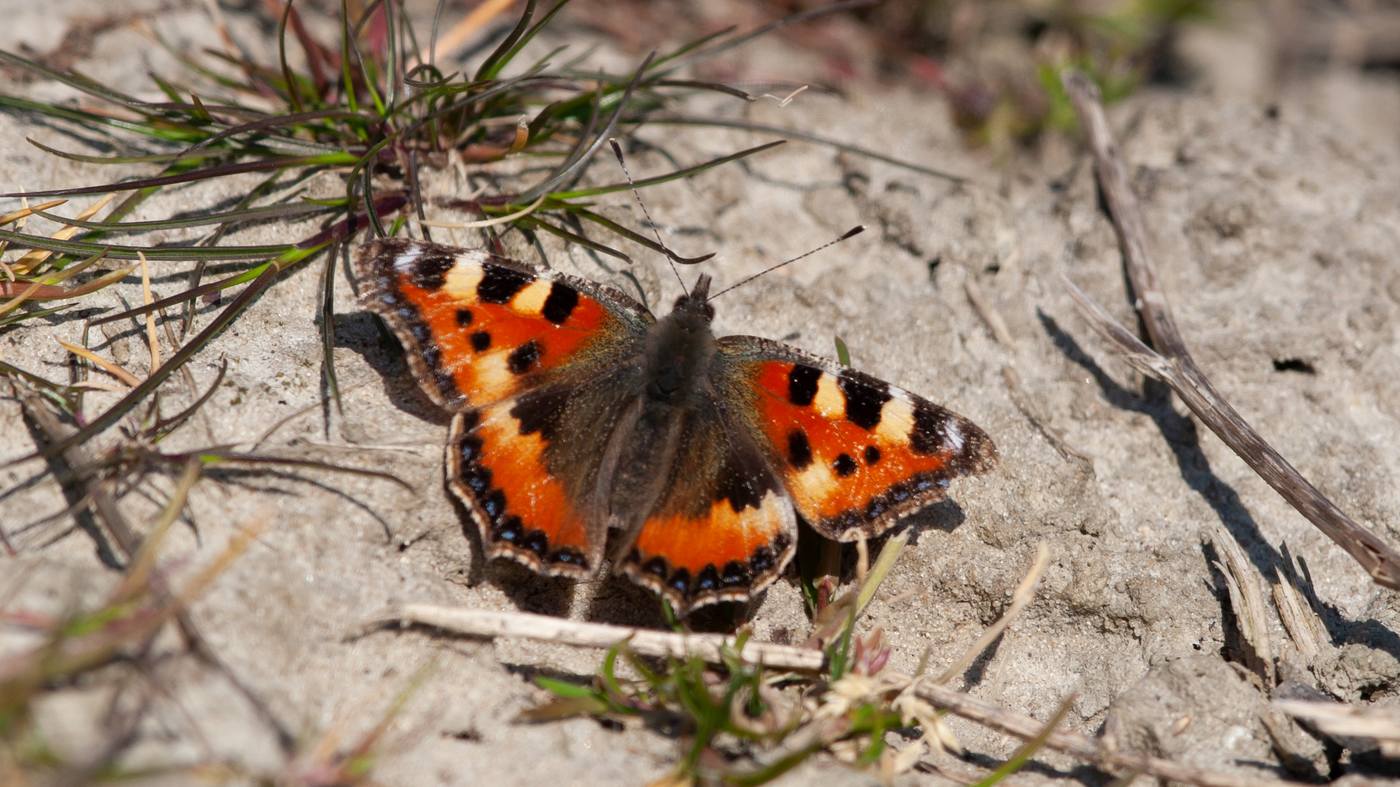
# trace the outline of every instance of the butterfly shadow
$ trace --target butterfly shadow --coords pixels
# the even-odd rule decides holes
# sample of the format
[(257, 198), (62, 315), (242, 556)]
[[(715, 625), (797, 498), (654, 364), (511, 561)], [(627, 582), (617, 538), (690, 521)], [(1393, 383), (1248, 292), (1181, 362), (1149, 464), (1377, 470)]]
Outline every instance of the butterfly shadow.
[[(589, 594), (582, 616), (589, 621), (637, 628), (666, 629), (671, 626), (659, 596), (615, 572), (599, 580), (580, 583)], [(687, 631), (697, 632), (730, 633), (749, 620), (767, 593), (763, 591), (747, 602), (721, 602), (700, 607), (686, 615), (682, 620)]]
[(353, 350), (361, 355), (365, 361), (381, 378), (387, 398), (401, 411), (432, 423), (445, 426), (450, 420), (450, 414), (429, 399), (416, 382), (397, 339), (385, 328), (381, 320), (371, 312), (362, 311), (346, 314), (335, 314), (334, 319), (334, 342), (336, 347)]
[[(1180, 414), (1172, 406), (1171, 391), (1164, 384), (1148, 378), (1141, 395), (1119, 384), (1048, 314), (1039, 310), (1038, 315), (1046, 334), (1067, 358), (1090, 374), (1109, 403), (1122, 409), (1142, 414), (1152, 419), (1175, 457), (1182, 478), (1211, 508), (1262, 577), (1271, 584), (1279, 582), (1281, 574), (1302, 592), (1325, 626), (1334, 645), (1358, 643), (1400, 659), (1400, 637), (1383, 621), (1373, 617), (1362, 619), (1349, 617), (1337, 606), (1322, 600), (1317, 594), (1305, 561), (1298, 555), (1296, 560), (1303, 573), (1294, 568), (1295, 559), (1281, 541), (1277, 547), (1269, 541), (1237, 491), (1215, 473), (1201, 446), (1199, 431), (1192, 417)], [(1222, 605), (1229, 604), (1222, 578), (1213, 585)], [(1213, 557), (1210, 551), (1202, 551), (1207, 562)]]
[(464, 536), (471, 545), (471, 560), (467, 573), (467, 586), (475, 587), (485, 582), (497, 587), (520, 611), (560, 617), (567, 616), (574, 602), (576, 581), (566, 578), (540, 575), (524, 565), (506, 559), (488, 560), (478, 527), (466, 505), (452, 493), (446, 496), (451, 500)]
[(917, 545), (922, 535), (934, 529), (948, 534), (954, 531), (966, 521), (966, 513), (955, 500), (945, 498), (913, 513), (904, 519), (896, 532), (908, 532), (910, 545)]

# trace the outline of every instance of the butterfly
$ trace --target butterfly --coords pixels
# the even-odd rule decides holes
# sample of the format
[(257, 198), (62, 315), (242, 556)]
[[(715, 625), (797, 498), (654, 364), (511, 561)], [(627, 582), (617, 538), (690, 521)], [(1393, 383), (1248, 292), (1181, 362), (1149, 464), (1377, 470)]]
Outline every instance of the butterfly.
[(609, 530), (621, 530), (611, 567), (665, 597), (680, 614), (717, 601), (746, 601), (774, 581), (794, 556), (799, 520), (829, 539), (849, 541), (881, 535), (903, 517), (942, 498), (950, 478), (989, 470), (998, 457), (992, 439), (971, 421), (905, 390), (774, 341), (748, 336), (714, 336), (709, 275), (704, 275), (660, 318), (617, 289), (483, 251), (390, 237), (363, 245), (354, 262), (364, 307), (380, 315), (405, 348), (409, 367), (427, 396), (453, 415), (446, 450), (447, 484), (470, 512), (488, 556), (513, 559), (541, 574), (582, 578), (600, 574)]

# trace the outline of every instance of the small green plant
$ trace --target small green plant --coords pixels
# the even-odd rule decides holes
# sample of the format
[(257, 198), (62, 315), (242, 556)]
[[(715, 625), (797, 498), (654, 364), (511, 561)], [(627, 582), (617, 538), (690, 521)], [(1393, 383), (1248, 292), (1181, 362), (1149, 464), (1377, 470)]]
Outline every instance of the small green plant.
[[(770, 781), (823, 751), (854, 767), (875, 769), (886, 780), (912, 769), (927, 752), (961, 752), (961, 748), (943, 721), (945, 714), (919, 695), (921, 682), (946, 683), (959, 675), (1003, 635), (1007, 627), (1029, 604), (1050, 557), (1043, 546), (1002, 618), (938, 675), (926, 675), (931, 653), (926, 650), (912, 676), (888, 670), (891, 651), (879, 626), (860, 631), (859, 621), (907, 543), (906, 533), (890, 538), (869, 570), (863, 544), (858, 546), (860, 567), (855, 587), (836, 597), (833, 582), (824, 582), (806, 646), (823, 652), (822, 668), (812, 671), (776, 670), (763, 665), (764, 649), (741, 632), (712, 664), (696, 656), (655, 661), (640, 657), (623, 640), (608, 651), (592, 681), (576, 682), (541, 676), (535, 682), (553, 696), (547, 701), (521, 714), (520, 721), (539, 723), (584, 716), (616, 723), (641, 723), (681, 742), (681, 751), (670, 774), (657, 784), (715, 783), (755, 786)], [(1062, 702), (1056, 713), (1005, 762), (976, 784), (988, 787), (1023, 769), (1060, 725), (1072, 704), (1072, 697)], [(887, 747), (886, 734), (894, 732), (910, 739), (897, 752)]]
[[(544, 676), (535, 681), (553, 695), (553, 699), (522, 714), (522, 720), (537, 722), (584, 716), (622, 721), (639, 720), (655, 730), (682, 740), (682, 751), (671, 777), (676, 784), (699, 780), (745, 785), (762, 784), (781, 775), (819, 751), (835, 751), (854, 764), (867, 767), (887, 758), (884, 733), (909, 727), (913, 722), (893, 705), (899, 687), (880, 678), (891, 654), (878, 627), (863, 635), (856, 635), (856, 622), (905, 544), (903, 535), (890, 540), (880, 558), (856, 589), (819, 609), (809, 643), (826, 651), (825, 669), (817, 674), (774, 671), (739, 657), (747, 638), (743, 633), (722, 655), (722, 664), (710, 665), (698, 657), (651, 662), (636, 655), (622, 642), (608, 651), (593, 682), (583, 685)], [(619, 666), (626, 665), (636, 677), (622, 678)]]

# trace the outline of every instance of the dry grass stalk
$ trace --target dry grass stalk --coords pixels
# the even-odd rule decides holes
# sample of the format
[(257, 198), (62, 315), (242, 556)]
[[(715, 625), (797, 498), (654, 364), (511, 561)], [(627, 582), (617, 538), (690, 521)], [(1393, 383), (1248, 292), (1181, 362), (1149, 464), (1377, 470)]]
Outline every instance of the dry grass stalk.
[(1292, 572), (1278, 572), (1278, 582), (1272, 586), (1272, 596), (1284, 628), (1303, 660), (1303, 665), (1310, 667), (1322, 651), (1322, 646), (1329, 638), (1321, 620), (1292, 583)]
[[(538, 614), (481, 610), (425, 604), (408, 604), (376, 617), (370, 626), (375, 628), (385, 624), (417, 624), (465, 635), (490, 638), (513, 637), (548, 641), (575, 646), (608, 648), (625, 641), (633, 652), (649, 656), (678, 657), (696, 656), (713, 663), (723, 663), (720, 650), (735, 648), (737, 637), (714, 634), (679, 633), (569, 620)], [(824, 668), (825, 656), (821, 650), (803, 647), (750, 641), (737, 651), (739, 656), (749, 662), (782, 669), (813, 671)]]
[[(1109, 771), (1132, 772), (1204, 787), (1283, 787), (1291, 782), (1263, 778), (1248, 778), (1237, 772), (1214, 771), (1140, 753), (1113, 751), (1105, 748), (1094, 738), (1073, 732), (1055, 731), (1044, 737), (1044, 746), (1085, 759)], [(931, 681), (920, 682), (916, 688), (917, 696), (930, 704), (959, 716), (1026, 740), (1034, 739), (1044, 733), (1045, 723), (1031, 717), (1007, 710), (981, 699), (948, 688)]]
[(1260, 578), (1234, 539), (1218, 525), (1211, 543), (1224, 560), (1213, 563), (1224, 577), (1241, 639), (1247, 651), (1244, 655), (1245, 665), (1262, 679), (1266, 688), (1276, 685), (1276, 671), (1265, 603), (1259, 585)]
[(1400, 756), (1400, 713), (1395, 708), (1372, 706), (1366, 707), (1330, 702), (1316, 702), (1300, 700), (1274, 700), (1273, 706), (1287, 714), (1315, 725), (1321, 732), (1334, 737), (1359, 737), (1376, 740), (1382, 755), (1388, 757)]
[(969, 301), (988, 328), (994, 340), (1005, 349), (1011, 359), (1001, 367), (1002, 376), (1014, 403), (1020, 411), (1066, 461), (1077, 460), (1091, 466), (1093, 462), (1089, 456), (1069, 443), (1062, 433), (1052, 425), (1033, 398), (1026, 395), (1020, 376), (1014, 364), (1014, 354), (1015, 342), (1003, 318), (986, 298), (977, 282), (969, 276), (965, 284), (965, 291)]
[(1147, 249), (1145, 224), (1094, 84), (1086, 76), (1069, 69), (1061, 78), (1074, 105), (1094, 157), (1096, 174), (1115, 230), (1136, 301), (1134, 306), (1147, 330), (1151, 348), (1117, 322), (1070, 281), (1066, 284), (1085, 318), (1135, 370), (1168, 384), (1191, 410), (1283, 498), (1356, 560), (1379, 585), (1400, 591), (1400, 555), (1378, 537), (1350, 518), (1308, 481), (1240, 416), (1200, 369), (1189, 352), (1173, 318), (1167, 300), (1159, 284)]
[(967, 669), (1006, 629), (1022, 612), (1034, 597), (1036, 587), (1048, 564), (1050, 555), (1048, 546), (1043, 542), (1038, 545), (1035, 561), (1013, 594), (1011, 604), (1003, 616), (985, 630), (974, 645), (964, 652), (960, 658), (946, 668), (935, 680), (939, 683), (947, 683)]

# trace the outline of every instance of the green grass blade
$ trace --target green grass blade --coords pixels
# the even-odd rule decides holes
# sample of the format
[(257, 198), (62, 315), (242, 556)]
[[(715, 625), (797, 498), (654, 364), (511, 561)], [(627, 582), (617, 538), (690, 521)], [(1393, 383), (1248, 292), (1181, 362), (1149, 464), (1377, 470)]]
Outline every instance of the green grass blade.
[(969, 182), (967, 177), (923, 166), (887, 155), (874, 150), (847, 143), (831, 138), (791, 128), (747, 121), (681, 116), (650, 116), (643, 118), (629, 118), (626, 122), (640, 124), (702, 126), (737, 129), (776, 135), (789, 139), (805, 141), (890, 164), (917, 173), (958, 183)]
[(1052, 716), (1042, 727), (1035, 737), (1028, 740), (1018, 748), (1008, 760), (986, 777), (976, 783), (973, 787), (992, 787), (1020, 770), (1046, 744), (1053, 733), (1063, 721), (1072, 707), (1075, 698), (1071, 695), (1063, 701)]
[[(715, 167), (751, 156), (785, 144), (786, 140), (777, 140), (740, 151), (662, 175), (635, 181), (635, 186), (638, 190), (648, 187), (686, 178)], [(549, 197), (553, 200), (565, 200), (592, 197), (629, 190), (633, 184), (621, 182), (607, 185), (552, 193)]]
[(614, 110), (604, 127), (591, 144), (574, 159), (563, 166), (555, 174), (523, 193), (517, 201), (521, 203), (529, 203), (542, 194), (549, 192), (581, 170), (612, 134), (641, 77), (655, 55), (654, 51), (646, 58), (628, 83)]
[(190, 141), (201, 136), (196, 129), (186, 133), (176, 133), (171, 129), (158, 129), (148, 124), (104, 116), (79, 110), (56, 106), (12, 96), (0, 95), (0, 106), (66, 120), (78, 123), (89, 129), (94, 129), (106, 126), (141, 135), (169, 141)]
[(293, 0), (285, 0), (285, 6), (279, 21), (277, 32), (277, 38), (279, 62), (291, 105), (294, 111), (299, 113), (305, 110), (301, 98), (299, 84), (294, 78), (287, 59), (286, 43), (288, 22), (293, 9)]
[(171, 165), (186, 162), (193, 162), (208, 158), (227, 155), (226, 151), (218, 150), (198, 153), (178, 152), (129, 156), (113, 156), (91, 155), (60, 150), (43, 144), (31, 138), (25, 138), (29, 144), (47, 153), (62, 158), (83, 163), (100, 164), (165, 163)]
[(0, 193), (3, 198), (30, 198), (52, 196), (69, 196), (85, 194), (102, 194), (118, 191), (127, 191), (210, 179), (243, 173), (304, 167), (347, 166), (356, 164), (360, 158), (348, 153), (331, 153), (321, 155), (297, 157), (283, 157), (221, 165), (180, 173), (90, 186), (22, 192)]
[(506, 65), (508, 65), (521, 50), (541, 31), (570, 0), (561, 0), (535, 24), (525, 31), (496, 62), (491, 64), (491, 67), (484, 76), (488, 79), (494, 79)]
[(31, 453), (6, 463), (10, 465), (40, 457), (54, 457), (74, 446), (85, 442), (114, 425), (190, 359), (250, 305), (275, 279), (276, 269), (269, 268), (243, 291), (202, 330), (139, 384), (126, 393), (121, 399), (100, 415), (66, 437), (50, 444), (39, 452)]
[(152, 247), (106, 244), (73, 240), (63, 240), (8, 230), (0, 230), (0, 241), (7, 241), (14, 247), (32, 249), (43, 249), (78, 256), (88, 256), (103, 253), (110, 259), (138, 259), (138, 253), (145, 255), (148, 260), (184, 261), (189, 260), (232, 260), (265, 258), (282, 254), (295, 247), (290, 245), (191, 247)]
[(494, 78), (500, 69), (497, 64), (515, 44), (527, 29), (537, 6), (537, 0), (527, 0), (525, 7), (520, 18), (515, 26), (497, 48), (485, 59), (474, 77), (475, 81), (484, 81)]
[(47, 211), (35, 211), (34, 215), (62, 224), (111, 233), (135, 233), (224, 224), (253, 222), (265, 220), (301, 218), (310, 215), (330, 212), (334, 208), (309, 202), (295, 204), (277, 205), (168, 219), (124, 222), (97, 222), (60, 216)]

